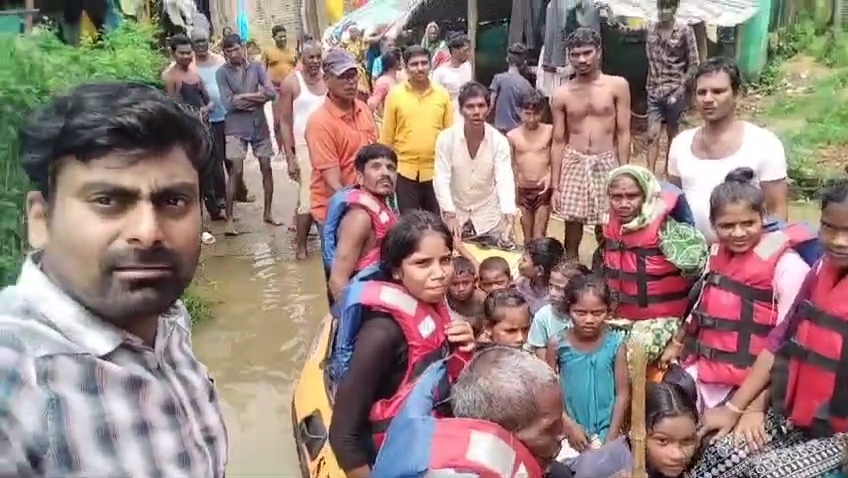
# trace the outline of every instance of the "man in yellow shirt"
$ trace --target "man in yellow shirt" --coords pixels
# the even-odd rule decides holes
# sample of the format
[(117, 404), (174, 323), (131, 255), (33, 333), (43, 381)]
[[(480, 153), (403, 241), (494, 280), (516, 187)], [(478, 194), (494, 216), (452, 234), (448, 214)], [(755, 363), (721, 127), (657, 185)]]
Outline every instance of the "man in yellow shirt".
[(274, 85), (278, 87), (287, 76), (293, 71), (296, 61), (296, 55), (295, 51), (287, 47), (287, 33), (286, 28), (282, 25), (275, 25), (272, 29), (272, 36), (274, 41), (274, 45), (264, 49), (262, 59), (267, 69), (269, 78)]
[(430, 56), (426, 49), (416, 45), (408, 48), (402, 53), (409, 79), (392, 88), (386, 99), (380, 142), (393, 148), (398, 154), (398, 176), (396, 186), (397, 201), (400, 212), (417, 209), (427, 210), (439, 214), (439, 208), (433, 188), (433, 178), (436, 138), (441, 131), (452, 125), (453, 111), (450, 96), (444, 88), (430, 81)]

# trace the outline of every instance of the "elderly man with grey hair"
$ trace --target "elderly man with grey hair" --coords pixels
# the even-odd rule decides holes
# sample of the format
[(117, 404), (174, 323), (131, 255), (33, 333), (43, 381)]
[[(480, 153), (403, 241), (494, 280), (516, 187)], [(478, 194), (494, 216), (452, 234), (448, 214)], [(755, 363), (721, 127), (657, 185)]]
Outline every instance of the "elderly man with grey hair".
[(482, 476), (501, 476), (511, 478), (568, 478), (573, 475), (568, 468), (555, 461), (564, 438), (563, 401), (557, 376), (546, 363), (535, 356), (511, 347), (493, 346), (477, 354), (461, 373), (452, 387), (450, 401), (455, 419), (435, 418), (431, 415), (440, 402), (438, 398), (448, 374), (446, 363), (438, 363), (432, 366), (420, 377), (403, 408), (393, 421), (371, 474), (374, 478), (405, 476), (464, 478)]
[(558, 478), (572, 475), (568, 469), (555, 461), (565, 436), (563, 418), (564, 405), (558, 377), (546, 363), (535, 356), (511, 347), (498, 346), (486, 349), (478, 354), (460, 375), (452, 388), (451, 401), (454, 417), (483, 420), (497, 424), (512, 434), (527, 447), (547, 473), (547, 478)]

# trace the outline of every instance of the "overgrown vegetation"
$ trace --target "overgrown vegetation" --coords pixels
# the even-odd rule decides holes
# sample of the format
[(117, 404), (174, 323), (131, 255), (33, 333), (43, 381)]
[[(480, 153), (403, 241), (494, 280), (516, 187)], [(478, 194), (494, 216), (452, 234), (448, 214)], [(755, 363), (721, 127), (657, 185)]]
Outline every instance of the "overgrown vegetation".
[[(22, 225), (23, 197), (28, 188), (28, 181), (19, 166), (18, 130), (26, 115), (33, 108), (44, 103), (54, 94), (66, 91), (80, 84), (97, 81), (128, 80), (158, 85), (162, 69), (166, 66), (167, 60), (159, 51), (155, 43), (156, 31), (151, 27), (129, 22), (95, 43), (90, 42), (77, 48), (65, 45), (50, 31), (41, 31), (28, 35), (0, 35), (0, 237), (0, 286), (13, 283), (18, 273), (26, 246)], [(195, 297), (188, 293), (185, 301), (194, 319), (198, 320), (209, 316), (209, 310)]]
[[(765, 97), (760, 108), (754, 113), (755, 119), (780, 134), (786, 148), (789, 165), (789, 175), (793, 182), (793, 192), (800, 198), (813, 198), (821, 188), (838, 176), (844, 176), (844, 169), (848, 160), (848, 109), (844, 106), (848, 98), (848, 34), (830, 29), (817, 29), (811, 18), (773, 34), (769, 63), (759, 82), (753, 86), (753, 92)], [(792, 67), (801, 64), (803, 71), (793, 71)]]

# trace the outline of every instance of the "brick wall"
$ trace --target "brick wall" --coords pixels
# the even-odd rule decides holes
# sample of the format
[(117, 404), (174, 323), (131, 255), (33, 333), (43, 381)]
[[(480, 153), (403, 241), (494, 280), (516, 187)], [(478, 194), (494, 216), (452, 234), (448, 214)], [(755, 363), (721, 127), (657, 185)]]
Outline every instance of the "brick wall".
[[(250, 17), (250, 29), (251, 35), (261, 46), (271, 41), (271, 28), (277, 24), (283, 24), (287, 29), (290, 44), (294, 46), (298, 35), (300, 31), (302, 0), (245, 0), (250, 7), (249, 13)], [(213, 20), (218, 32), (226, 25), (234, 26), (236, 17), (238, 0), (212, 0)], [(320, 4), (322, 0), (304, 0), (308, 1), (316, 1)]]

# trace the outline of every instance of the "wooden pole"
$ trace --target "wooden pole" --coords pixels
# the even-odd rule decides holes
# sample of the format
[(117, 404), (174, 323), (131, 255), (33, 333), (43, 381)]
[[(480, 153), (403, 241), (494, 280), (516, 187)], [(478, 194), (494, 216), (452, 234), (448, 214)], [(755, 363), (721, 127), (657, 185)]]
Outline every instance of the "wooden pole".
[(633, 467), (631, 478), (647, 478), (646, 465), (646, 435), (645, 412), (645, 397), (647, 365), (646, 353), (643, 347), (635, 341), (630, 343), (632, 364), (631, 413), (631, 436), (633, 459)]
[(25, 33), (31, 33), (33, 28), (33, 11), (35, 11), (35, 0), (25, 0), (25, 7), (24, 7), (27, 12), (24, 19), (24, 29)]
[(468, 0), (467, 7), (468, 5), (467, 14), (468, 36), (470, 40), (471, 58), (473, 77), (476, 78), (476, 57), (477, 37), (478, 15), (478, 0)]

